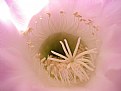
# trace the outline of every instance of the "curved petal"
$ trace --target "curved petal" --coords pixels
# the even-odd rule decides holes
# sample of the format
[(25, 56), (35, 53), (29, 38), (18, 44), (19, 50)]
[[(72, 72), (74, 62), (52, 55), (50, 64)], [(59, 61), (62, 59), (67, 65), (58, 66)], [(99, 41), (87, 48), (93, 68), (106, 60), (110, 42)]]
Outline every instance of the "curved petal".
[[(33, 66), (31, 62), (31, 59), (30, 58), (26, 58), (28, 57), (19, 51), (21, 50), (14, 48), (0, 48), (1, 52), (0, 53), (0, 90), (3, 91), (35, 91), (31, 89), (34, 89), (35, 84), (39, 83), (38, 82), (38, 77), (36, 76), (36, 72), (33, 68)], [(40, 86), (41, 88), (41, 85)]]
[(20, 36), (18, 32), (17, 31), (17, 30), (14, 25), (10, 22), (6, 23), (8, 24), (1, 22), (0, 23), (0, 48), (5, 47), (15, 46), (13, 47), (17, 46), (15, 45), (19, 43), (17, 42), (20, 41)]
[(29, 22), (32, 17), (41, 10), (44, 6), (48, 4), (48, 0), (43, 0), (45, 1), (41, 0), (36, 0), (38, 1), (34, 0), (28, 0), (30, 1), (24, 0), (16, 0), (18, 1), (14, 0), (5, 0), (7, 4), (9, 7), (9, 8), (11, 15), (10, 20), (11, 18), (11, 20), (19, 31), (25, 31), (28, 27)]

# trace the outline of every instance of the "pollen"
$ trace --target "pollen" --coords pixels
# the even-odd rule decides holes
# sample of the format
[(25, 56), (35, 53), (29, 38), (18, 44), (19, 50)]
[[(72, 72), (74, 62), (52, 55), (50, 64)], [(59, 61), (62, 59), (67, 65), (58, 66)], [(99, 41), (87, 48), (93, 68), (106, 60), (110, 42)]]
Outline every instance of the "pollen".
[(65, 55), (62, 54), (55, 51), (51, 50), (52, 55), (48, 55), (48, 56), (46, 59), (45, 57), (41, 59), (41, 65), (45, 65), (43, 67), (48, 73), (50, 78), (54, 79), (63, 83), (70, 84), (79, 83), (83, 83), (89, 80), (90, 78), (90, 73), (94, 71), (95, 70), (95, 66), (93, 62), (93, 59), (91, 57), (92, 54), (96, 54), (96, 48), (92, 49), (87, 49), (85, 46), (84, 49), (86, 51), (81, 51), (80, 49), (81, 39), (80, 37), (78, 38), (73, 54), (72, 52), (69, 46), (71, 46), (68, 43), (67, 39), (64, 39), (64, 42), (60, 41), (60, 43), (65, 54)]

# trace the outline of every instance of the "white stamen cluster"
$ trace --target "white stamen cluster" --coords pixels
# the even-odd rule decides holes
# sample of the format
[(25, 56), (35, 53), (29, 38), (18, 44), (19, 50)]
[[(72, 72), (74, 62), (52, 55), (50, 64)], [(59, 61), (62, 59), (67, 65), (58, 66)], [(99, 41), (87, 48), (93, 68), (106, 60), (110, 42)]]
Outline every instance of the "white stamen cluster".
[(81, 39), (82, 38), (78, 38), (78, 40), (75, 48), (73, 54), (70, 49), (70, 48), (66, 39), (64, 39), (64, 44), (61, 40), (60, 43), (61, 45), (65, 54), (66, 55), (63, 55), (57, 52), (53, 51), (50, 52), (55, 55), (57, 56), (50, 55), (49, 54), (47, 58), (45, 58), (45, 56), (42, 60), (41, 58), (41, 65), (43, 65), (44, 69), (47, 71), (51, 78), (53, 78), (64, 83), (71, 84), (81, 82), (81, 83), (85, 82), (89, 80), (90, 72), (94, 71), (95, 65), (94, 67), (93, 58), (92, 60), (91, 55), (96, 53), (96, 49), (95, 48), (93, 49), (83, 51), (83, 52), (79, 50)]

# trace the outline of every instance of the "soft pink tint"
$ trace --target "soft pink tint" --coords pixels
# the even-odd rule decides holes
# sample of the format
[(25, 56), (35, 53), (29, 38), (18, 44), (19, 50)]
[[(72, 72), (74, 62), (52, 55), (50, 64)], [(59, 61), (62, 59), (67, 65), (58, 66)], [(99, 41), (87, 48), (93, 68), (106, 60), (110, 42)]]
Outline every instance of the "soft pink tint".
[[(29, 53), (25, 44), (24, 40), (21, 35), (17, 32), (15, 26), (11, 23), (8, 25), (6, 25), (1, 22), (0, 23), (0, 91), (121, 91), (121, 86), (120, 88), (121, 80), (121, 35), (120, 37), (121, 31), (121, 0), (70, 0), (51, 0), (51, 1), (48, 7), (43, 10), (49, 10), (55, 13), (61, 11), (59, 10), (63, 10), (68, 13), (72, 13), (75, 11), (77, 11), (82, 15), (87, 18), (89, 18), (93, 20), (99, 27), (100, 31), (100, 37), (102, 41), (101, 50), (100, 48), (100, 53), (97, 60), (97, 67), (95, 76), (93, 78), (86, 86), (82, 87), (74, 87), (70, 88), (58, 87), (54, 87), (43, 85), (43, 84), (35, 71), (33, 66), (34, 66), (31, 61), (32, 57), (28, 55)], [(33, 17), (34, 19), (37, 17)]]
[[(26, 0), (5, 0), (3, 4), (6, 2), (6, 4), (7, 4), (9, 8), (9, 12), (8, 10), (7, 13), (11, 14), (11, 15), (8, 16), (8, 14), (7, 15), (8, 17), (6, 18), (9, 18), (14, 24), (19, 31), (25, 31), (28, 27), (29, 22), (32, 17), (40, 11), (41, 11), (42, 8), (46, 6), (49, 2), (48, 0), (28, 0), (30, 1)], [(6, 13), (5, 14), (4, 11), (8, 7), (6, 6), (6, 8), (2, 7), (1, 8), (1, 9), (4, 8), (3, 13), (6, 17)]]

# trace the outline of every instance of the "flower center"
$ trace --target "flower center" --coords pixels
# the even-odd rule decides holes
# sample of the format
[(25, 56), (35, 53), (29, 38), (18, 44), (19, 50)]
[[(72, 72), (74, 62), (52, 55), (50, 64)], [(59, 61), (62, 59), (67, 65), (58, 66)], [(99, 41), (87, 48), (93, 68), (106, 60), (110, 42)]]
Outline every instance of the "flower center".
[(48, 73), (51, 78), (55, 79), (64, 83), (70, 84), (77, 83), (81, 82), (81, 83), (85, 82), (89, 80), (90, 73), (93, 71), (94, 71), (95, 66), (94, 65), (91, 58), (91, 55), (96, 53), (96, 49), (91, 49), (89, 50), (86, 45), (85, 45), (83, 41), (82, 42), (80, 37), (79, 36), (78, 41), (76, 36), (70, 35), (66, 33), (56, 33), (58, 34), (53, 34), (53, 35), (48, 37), (42, 45), (41, 49), (40, 50), (40, 54), (44, 56), (43, 58), (40, 58), (41, 62), (41, 64), (43, 67)]
[(65, 84), (76, 84), (80, 83), (82, 84), (86, 82), (90, 79), (92, 73), (95, 69), (95, 61), (97, 54), (98, 49), (97, 40), (97, 36), (98, 28), (93, 22), (91, 19), (85, 19), (77, 12), (75, 12), (70, 15), (69, 13), (66, 17), (66, 13), (63, 11), (58, 12), (60, 13), (44, 13), (40, 15), (37, 16), (39, 16), (35, 22), (30, 25), (31, 26), (27, 31), (23, 32), (23, 33), (27, 39), (27, 43), (30, 48), (31, 49), (33, 54), (36, 55), (37, 53), (37, 58), (39, 58), (40, 64), (47, 73), (48, 73), (49, 77), (59, 82), (61, 82)]
[(49, 54), (50, 55), (56, 56), (58, 55), (54, 55), (51, 51), (52, 50), (57, 52), (65, 56), (66, 55), (60, 43), (60, 41), (64, 41), (62, 40), (67, 39), (69, 44), (70, 46), (71, 44), (70, 49), (72, 52), (73, 52), (76, 45), (77, 37), (71, 34), (67, 34), (67, 33), (62, 32), (60, 33), (56, 33), (48, 37), (41, 46), (40, 51), (40, 52), (43, 56), (47, 58)]

